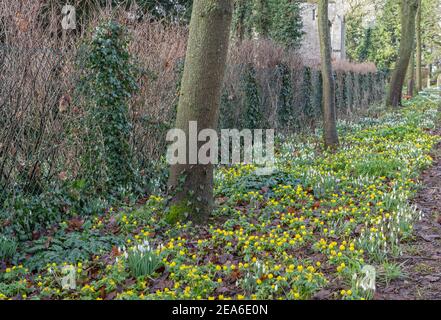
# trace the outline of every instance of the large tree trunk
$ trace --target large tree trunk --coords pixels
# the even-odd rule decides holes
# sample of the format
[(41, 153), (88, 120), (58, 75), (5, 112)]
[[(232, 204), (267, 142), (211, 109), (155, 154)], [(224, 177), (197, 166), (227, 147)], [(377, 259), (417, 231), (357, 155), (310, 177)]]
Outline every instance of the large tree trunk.
[[(233, 0), (195, 0), (193, 5), (188, 44), (182, 81), (180, 98), (177, 111), (176, 128), (185, 132), (187, 141), (186, 154), (186, 164), (176, 164), (170, 166), (169, 189), (172, 200), (166, 219), (169, 223), (173, 223), (187, 218), (198, 223), (204, 221), (211, 212), (213, 204), (213, 163), (207, 164), (194, 163), (190, 160), (197, 156), (198, 150), (190, 150), (189, 145), (190, 136), (189, 131), (189, 121), (197, 121), (197, 135), (204, 129), (216, 129), (217, 127), (221, 92), (225, 70), (233, 8)], [(198, 142), (198, 148), (206, 142)]]
[(418, 0), (418, 7), (416, 15), (416, 89), (419, 93), (421, 91), (423, 86), (422, 83), (422, 35), (421, 24), (422, 0)]
[(395, 69), (393, 73), (386, 102), (388, 106), (398, 107), (401, 103), (403, 86), (411, 54), (414, 46), (415, 28), (415, 18), (418, 5), (418, 0), (401, 0), (401, 37), (398, 61), (396, 63)]
[(318, 25), (320, 42), (321, 60), (321, 67), (323, 83), (323, 113), (324, 139), (325, 147), (328, 148), (334, 149), (338, 146), (339, 142), (336, 126), (335, 95), (335, 82), (332, 69), (331, 50), (330, 24), (328, 16), (328, 0), (318, 0)]

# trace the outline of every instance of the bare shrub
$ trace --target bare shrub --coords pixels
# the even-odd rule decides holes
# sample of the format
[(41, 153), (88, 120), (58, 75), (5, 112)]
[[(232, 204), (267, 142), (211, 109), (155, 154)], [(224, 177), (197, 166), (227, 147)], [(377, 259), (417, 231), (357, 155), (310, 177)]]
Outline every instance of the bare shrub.
[(376, 73), (377, 71), (376, 64), (367, 62), (363, 63), (354, 63), (347, 60), (344, 60), (338, 59), (333, 61), (333, 67), (335, 71), (340, 72), (352, 72), (361, 74)]
[(158, 159), (163, 153), (165, 146), (165, 130), (172, 125), (175, 114), (175, 108), (179, 95), (177, 86), (180, 74), (177, 70), (180, 61), (184, 60), (187, 40), (187, 29), (176, 25), (166, 25), (158, 21), (148, 20), (130, 27), (134, 41), (131, 42), (130, 51), (137, 59), (146, 72), (140, 80), (140, 90), (133, 102), (131, 110), (133, 116), (135, 149), (140, 160), (144, 163), (150, 159)]
[(37, 191), (55, 178), (69, 163), (65, 161), (67, 154), (66, 142), (64, 132), (65, 122), (70, 120), (64, 116), (69, 106), (70, 81), (68, 67), (64, 62), (70, 60), (69, 54), (62, 51), (59, 43), (41, 23), (38, 19), (38, 13), (41, 7), (41, 1), (27, 1), (18, 2), (0, 1), (3, 41), (0, 45), (0, 117), (1, 121), (0, 134), (0, 180), (2, 191), (11, 192), (24, 187), (29, 192)]

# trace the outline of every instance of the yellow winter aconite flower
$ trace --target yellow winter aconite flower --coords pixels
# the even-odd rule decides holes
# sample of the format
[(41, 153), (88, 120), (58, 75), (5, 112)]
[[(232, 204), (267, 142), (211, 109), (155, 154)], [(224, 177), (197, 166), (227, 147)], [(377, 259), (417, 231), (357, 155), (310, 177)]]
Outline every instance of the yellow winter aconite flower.
[[(420, 212), (407, 205), (417, 185), (416, 173), (430, 164), (429, 151), (441, 139), (430, 136), (423, 128), (422, 123), (431, 123), (436, 115), (434, 106), (407, 107), (378, 119), (364, 119), (361, 124), (342, 121), (345, 145), (334, 152), (320, 151), (314, 136), (300, 142), (287, 138), (282, 140), (278, 146), (276, 164), (277, 174), (263, 178), (255, 175), (256, 167), (247, 165), (218, 166), (215, 171), (215, 193), (219, 204), (212, 216), (204, 225), (195, 227), (192, 222), (178, 224), (165, 229), (162, 223), (167, 199), (153, 195), (138, 209), (117, 209), (91, 219), (94, 234), (110, 230), (126, 244), (124, 248), (113, 248), (111, 253), (104, 250), (88, 259), (72, 262), (78, 281), (76, 290), (60, 290), (59, 283), (65, 263), (59, 265), (51, 263), (35, 274), (31, 274), (22, 266), (9, 266), (4, 269), (4, 277), (17, 288), (13, 296), (28, 294), (31, 298), (68, 298), (101, 299), (103, 289), (106, 295), (118, 291), (116, 299), (206, 299), (210, 300), (249, 299), (310, 299), (331, 281), (352, 284), (351, 288), (332, 292), (334, 298), (363, 300), (370, 297), (356, 282), (363, 276), (364, 260), (370, 261), (373, 256), (383, 258), (392, 252), (398, 252), (402, 236), (411, 232), (413, 223), (420, 218)], [(130, 251), (139, 246), (146, 249), (145, 240), (153, 247), (150, 254), (159, 257), (148, 276), (135, 279), (131, 273)], [(0, 299), (8, 299), (4, 291)], [(150, 252), (142, 248), (142, 255)]]

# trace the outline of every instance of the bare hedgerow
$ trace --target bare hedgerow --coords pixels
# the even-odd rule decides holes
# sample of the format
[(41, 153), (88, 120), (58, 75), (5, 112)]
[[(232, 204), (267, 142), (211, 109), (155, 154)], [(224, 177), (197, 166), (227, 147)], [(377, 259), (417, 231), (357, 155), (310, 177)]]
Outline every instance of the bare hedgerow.
[(2, 193), (17, 192), (23, 189), (27, 192), (38, 192), (61, 174), (69, 163), (65, 137), (63, 129), (68, 118), (64, 116), (70, 101), (71, 78), (68, 69), (69, 53), (63, 52), (60, 42), (50, 31), (50, 27), (44, 26), (38, 18), (38, 13), (41, 8), (41, 2), (26, 0), (21, 2), (7, 1), (0, 1), (0, 15), (2, 39), (0, 46), (0, 164), (0, 186)]
[(185, 56), (187, 37), (187, 28), (177, 25), (167, 25), (159, 21), (149, 20), (130, 26), (133, 41), (130, 45), (130, 52), (138, 59), (141, 66), (146, 70), (146, 74), (140, 79), (140, 89), (131, 106), (134, 128), (134, 143), (137, 153), (143, 162), (153, 158), (159, 158), (165, 149), (165, 140), (158, 137), (165, 137), (166, 131), (173, 125), (176, 107), (179, 95), (178, 89), (179, 75), (177, 69), (180, 62), (182, 63)]
[(333, 67), (335, 71), (344, 72), (352, 72), (361, 74), (376, 73), (377, 71), (376, 65), (373, 63), (368, 62), (360, 63), (354, 63), (347, 60), (337, 59), (333, 61)]

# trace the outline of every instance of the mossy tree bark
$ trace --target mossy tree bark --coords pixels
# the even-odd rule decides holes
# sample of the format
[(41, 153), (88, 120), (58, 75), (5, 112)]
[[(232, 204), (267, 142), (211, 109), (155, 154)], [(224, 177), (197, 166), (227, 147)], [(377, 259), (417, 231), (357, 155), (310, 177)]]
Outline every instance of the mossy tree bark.
[(336, 126), (335, 94), (335, 81), (332, 68), (331, 51), (331, 47), (330, 24), (328, 14), (328, 0), (318, 0), (318, 24), (320, 43), (322, 80), (323, 84), (322, 91), (323, 89), (323, 113), (324, 139), (325, 147), (328, 148), (334, 149), (338, 146), (339, 142)]
[(399, 55), (395, 68), (392, 75), (391, 81), (386, 103), (388, 106), (397, 107), (401, 105), (402, 93), (404, 83), (412, 51), (414, 46), (415, 30), (415, 18), (418, 7), (418, 0), (401, 0), (401, 37)]
[[(171, 197), (171, 204), (166, 219), (170, 224), (187, 218), (197, 223), (203, 222), (211, 212), (213, 204), (213, 164), (190, 164), (190, 156), (195, 157), (194, 151), (189, 149), (189, 121), (197, 121), (197, 134), (204, 129), (217, 129), (221, 92), (226, 64), (233, 9), (233, 0), (194, 0), (189, 32), (189, 37), (176, 120), (176, 128), (182, 130), (186, 133), (187, 145), (187, 164), (170, 165), (169, 190)], [(201, 146), (207, 142), (198, 142), (198, 150)]]
[(422, 0), (418, 0), (418, 7), (416, 15), (416, 89), (419, 93), (422, 89), (422, 36), (421, 23), (422, 15), (421, 17), (422, 7)]

